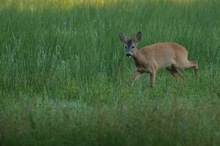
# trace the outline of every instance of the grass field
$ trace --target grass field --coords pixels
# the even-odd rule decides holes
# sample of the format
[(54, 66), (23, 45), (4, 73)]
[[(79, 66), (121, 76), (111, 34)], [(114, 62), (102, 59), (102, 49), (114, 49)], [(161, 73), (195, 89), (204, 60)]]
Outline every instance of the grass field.
[[(128, 146), (143, 145), (214, 146), (220, 146), (220, 18), (220, 2), (216, 0), (139, 0), (118, 1), (114, 0), (107, 1), (101, 0), (83, 1), (67, 0), (63, 2), (59, 0), (48, 0), (30, 1), (20, 0), (16, 1), (0, 0), (0, 124), (0, 145), (4, 146), (19, 145), (23, 146), (38, 145), (52, 146), (71, 145), (86, 145), (103, 146), (124, 145)], [(121, 31), (132, 38), (138, 31), (142, 31), (142, 39), (139, 44), (139, 48), (157, 42), (176, 42), (186, 47), (189, 52), (189, 59), (199, 61), (199, 77), (196, 82), (192, 69), (180, 70), (181, 74), (187, 79), (183, 82), (174, 78), (165, 70), (161, 70), (157, 73), (155, 88), (149, 88), (149, 74), (143, 75), (131, 88), (131, 78), (135, 71), (133, 60), (126, 57), (124, 47), (118, 36)]]

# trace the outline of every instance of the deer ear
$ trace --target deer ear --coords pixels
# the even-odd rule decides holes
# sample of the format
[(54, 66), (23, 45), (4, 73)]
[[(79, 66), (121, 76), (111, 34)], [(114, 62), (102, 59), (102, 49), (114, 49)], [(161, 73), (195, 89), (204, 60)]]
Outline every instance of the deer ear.
[(126, 42), (127, 40), (126, 36), (122, 33), (121, 34), (120, 32), (119, 37), (122, 42)]
[(141, 39), (142, 33), (139, 31), (136, 35), (135, 39), (134, 37), (134, 42), (136, 43), (140, 41)]

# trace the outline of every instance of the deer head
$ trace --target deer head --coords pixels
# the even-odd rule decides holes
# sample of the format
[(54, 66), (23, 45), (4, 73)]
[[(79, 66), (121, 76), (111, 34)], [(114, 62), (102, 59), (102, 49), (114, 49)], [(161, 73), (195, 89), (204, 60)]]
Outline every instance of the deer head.
[(141, 39), (141, 32), (139, 31), (133, 39), (127, 39), (127, 37), (122, 33), (119, 34), (119, 36), (120, 40), (124, 43), (126, 51), (126, 55), (127, 57), (131, 57), (137, 50), (137, 44)]

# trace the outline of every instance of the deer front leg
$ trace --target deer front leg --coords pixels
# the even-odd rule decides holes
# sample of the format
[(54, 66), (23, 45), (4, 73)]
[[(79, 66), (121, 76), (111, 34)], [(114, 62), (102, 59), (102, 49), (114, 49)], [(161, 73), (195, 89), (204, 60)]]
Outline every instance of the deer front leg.
[(132, 79), (132, 87), (134, 83), (134, 81), (135, 81), (139, 78), (141, 78), (139, 77), (143, 74), (141, 72), (137, 71), (136, 70), (135, 74)]
[(153, 88), (154, 86), (155, 79), (156, 75), (156, 71), (154, 72), (150, 72), (150, 87)]

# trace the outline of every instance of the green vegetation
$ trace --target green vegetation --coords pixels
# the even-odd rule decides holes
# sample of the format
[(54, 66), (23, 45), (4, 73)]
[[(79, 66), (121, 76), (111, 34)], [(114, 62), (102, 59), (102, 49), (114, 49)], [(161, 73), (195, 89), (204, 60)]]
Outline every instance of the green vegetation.
[[(101, 0), (77, 3), (69, 1), (64, 2), (58, 1), (31, 1), (19, 0), (16, 4), (9, 0), (0, 0), (0, 98), (0, 145), (6, 146), (11, 145), (21, 146), (38, 145), (81, 145), (112, 145), (211, 145), (215, 146), (220, 145), (220, 39), (220, 2), (216, 0), (151, 0), (107, 1)], [(181, 74), (187, 79), (183, 82), (174, 78), (166, 70), (160, 70), (157, 75), (154, 89), (149, 88), (149, 75), (145, 75), (135, 82), (134, 86), (130, 87), (130, 81), (135, 69), (132, 59), (126, 58), (124, 47), (118, 36), (121, 31), (127, 35), (134, 36), (139, 30), (143, 35), (139, 47), (158, 42), (176, 42), (186, 47), (189, 52), (189, 59), (199, 61), (199, 77), (196, 82), (192, 69), (181, 70)]]

